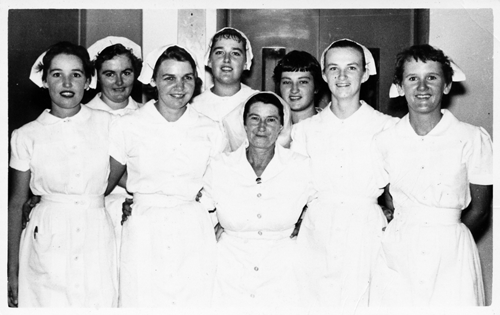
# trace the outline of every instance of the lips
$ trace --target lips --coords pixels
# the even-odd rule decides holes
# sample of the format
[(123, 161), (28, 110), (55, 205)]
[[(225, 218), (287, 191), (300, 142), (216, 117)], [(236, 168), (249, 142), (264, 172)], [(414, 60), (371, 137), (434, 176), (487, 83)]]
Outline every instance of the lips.
[(221, 71), (225, 72), (229, 72), (233, 70), (233, 68), (231, 67), (223, 66), (222, 68), (221, 66)]
[(170, 93), (171, 97), (178, 99), (180, 99), (184, 98), (185, 94), (171, 94)]
[(299, 96), (289, 96), (289, 99), (292, 101), (296, 101), (301, 99), (303, 97)]
[(59, 93), (61, 94), (60, 95), (63, 97), (68, 98), (72, 98), (75, 94), (74, 92), (70, 91), (63, 91)]
[(429, 94), (418, 94), (420, 95), (416, 95), (414, 96), (418, 99), (425, 100), (430, 98), (432, 96)]
[(337, 83), (336, 86), (342, 88), (343, 87), (347, 87), (351, 85), (348, 83)]

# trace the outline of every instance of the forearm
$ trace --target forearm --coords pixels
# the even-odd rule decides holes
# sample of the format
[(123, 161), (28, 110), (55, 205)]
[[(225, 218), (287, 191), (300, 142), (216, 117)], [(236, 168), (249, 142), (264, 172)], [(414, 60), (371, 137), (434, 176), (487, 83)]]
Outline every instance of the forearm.
[(8, 274), (17, 274), (19, 266), (19, 255), (20, 241), (22, 230), (22, 208), (23, 204), (19, 202), (9, 204), (8, 210)]
[(463, 210), (461, 219), (464, 224), (469, 228), (474, 235), (481, 231), (481, 229), (487, 222), (489, 218), (491, 211), (492, 189), (492, 185), (485, 186), (481, 185), (470, 184), (471, 197), (471, 201), (468, 207)]

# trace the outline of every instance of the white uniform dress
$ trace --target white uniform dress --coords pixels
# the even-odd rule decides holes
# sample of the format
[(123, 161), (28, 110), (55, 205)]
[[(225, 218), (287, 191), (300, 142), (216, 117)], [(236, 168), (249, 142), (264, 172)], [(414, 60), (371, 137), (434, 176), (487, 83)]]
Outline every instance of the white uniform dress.
[(449, 110), (442, 110), (443, 115), (439, 123), (425, 136), (418, 136), (411, 126), (408, 114), (395, 127), (378, 134), (374, 140), (374, 154), (380, 157), (379, 161), (384, 167), (379, 180), (381, 185), (389, 183), (395, 209), (394, 217), (384, 233), (382, 246), (371, 287), (370, 305), (435, 306), (451, 306), (484, 305), (484, 291), (478, 252), (473, 238), (469, 230), (460, 220), (461, 212), (471, 201), (469, 184), (488, 185), (493, 184), (492, 145), (490, 137), (484, 129), (458, 121)]
[(303, 220), (298, 238), (299, 243), (325, 253), (327, 258), (327, 273), (320, 287), (323, 297), (323, 306), (349, 308), (368, 305), (368, 290), (371, 268), (380, 244), (382, 229), (386, 224), (386, 219), (377, 203), (377, 198), (383, 192), (375, 182), (370, 154), (370, 146), (373, 135), (393, 125), (397, 119), (379, 112), (361, 100), (361, 107), (347, 119), (341, 120), (331, 111), (331, 104), (318, 114), (295, 125), (292, 131), (292, 149), (311, 157), (315, 188), (319, 191), (318, 202), (310, 206)]
[[(121, 233), (122, 225), (121, 227), (122, 213), (122, 205), (126, 198), (132, 198), (125, 189), (117, 185), (110, 194), (105, 197), (105, 206), (112, 220), (115, 232), (115, 236), (117, 243), (118, 252), (121, 244)], [(142, 104), (138, 103), (131, 97), (128, 98), (128, 103), (126, 107), (119, 109), (113, 109), (106, 104), (101, 98), (102, 93), (98, 93), (90, 102), (85, 105), (93, 109), (102, 110), (116, 116), (123, 116), (132, 113), (139, 108)]]
[(221, 122), (223, 118), (256, 91), (244, 84), (241, 84), (241, 89), (235, 94), (231, 96), (219, 96), (213, 93), (210, 88), (205, 91), (193, 99), (191, 106), (199, 112), (217, 122)]
[(132, 214), (125, 223), (122, 230), (122, 241), (120, 267), (120, 296), (119, 307), (153, 307), (178, 305), (207, 306), (211, 300), (215, 267), (215, 236), (209, 213), (194, 199), (203, 186), (203, 176), (211, 157), (221, 152), (224, 145), (224, 138), (222, 132), (217, 124), (188, 106), (184, 114), (176, 122), (169, 122), (156, 110), (153, 99), (131, 115), (122, 116), (113, 126), (111, 133), (111, 156), (119, 162), (127, 165), (128, 176), (127, 183), (128, 190), (135, 195)]
[(112, 307), (117, 305), (117, 264), (114, 233), (111, 221), (104, 208), (104, 194), (109, 172), (109, 128), (112, 116), (105, 112), (92, 110), (83, 106), (75, 116), (62, 119), (52, 115), (49, 110), (44, 111), (36, 120), (27, 124), (13, 132), (11, 143), (12, 148), (10, 165), (13, 169), (31, 172), (30, 188), (35, 195), (41, 196), (41, 201), (32, 210), (29, 221), (21, 236), (19, 267), (19, 307)]
[(208, 208), (216, 208), (217, 217), (224, 230), (217, 244), (218, 259), (214, 300), (214, 305), (227, 307), (252, 308), (290, 306), (308, 302), (305, 297), (301, 296), (300, 289), (305, 289), (306, 285), (301, 282), (299, 264), (301, 256), (296, 247), (296, 240), (290, 238), (303, 207), (314, 197), (309, 159), (288, 149), (276, 145), (275, 155), (261, 176), (257, 177), (246, 157), (245, 145), (236, 151), (219, 155), (210, 164), (206, 173), (202, 199), (202, 203)]

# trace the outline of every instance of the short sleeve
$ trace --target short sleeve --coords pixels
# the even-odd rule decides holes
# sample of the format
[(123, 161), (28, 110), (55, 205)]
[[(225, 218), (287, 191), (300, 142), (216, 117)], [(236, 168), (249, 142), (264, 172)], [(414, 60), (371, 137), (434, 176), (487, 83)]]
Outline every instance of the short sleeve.
[(11, 138), (11, 150), (10, 161), (9, 165), (10, 167), (19, 171), (28, 171), (30, 168), (31, 154), (31, 150), (32, 146), (28, 138), (21, 130), (18, 129), (13, 131)]
[(370, 145), (370, 149), (372, 164), (372, 174), (375, 180), (375, 182), (378, 188), (383, 188), (389, 184), (389, 175), (386, 169), (385, 164), (385, 156), (384, 156), (380, 139), (375, 135), (372, 140)]
[(200, 203), (204, 206), (204, 208), (210, 211), (211, 210), (215, 210), (216, 206), (215, 202), (212, 197), (213, 172), (212, 167), (212, 163), (210, 163), (207, 168), (203, 178), (203, 185), (202, 194), (200, 199)]
[(110, 142), (109, 155), (115, 159), (118, 162), (123, 165), (127, 164), (126, 146), (124, 130), (124, 117), (128, 116), (124, 116), (122, 117), (117, 117), (112, 120), (110, 128)]
[(305, 125), (301, 122), (294, 125), (293, 125), (291, 133), (291, 148), (293, 151), (306, 156), (309, 156), (307, 152), (307, 143), (305, 130), (304, 126)]
[(472, 152), (467, 162), (467, 167), (469, 182), (473, 184), (482, 185), (493, 185), (493, 147), (491, 138), (485, 129), (481, 127), (477, 127), (477, 132), (473, 139), (472, 148)]

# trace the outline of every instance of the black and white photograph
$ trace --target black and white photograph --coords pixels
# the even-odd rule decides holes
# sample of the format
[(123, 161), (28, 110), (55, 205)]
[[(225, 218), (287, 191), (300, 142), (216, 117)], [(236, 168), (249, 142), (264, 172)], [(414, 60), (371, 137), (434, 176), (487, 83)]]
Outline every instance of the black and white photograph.
[(0, 113), (6, 136), (2, 137), (4, 205), (0, 258), (7, 270), (0, 314), (228, 314), (500, 314), (499, 195), (499, 164), (493, 153), (500, 115), (493, 108), (499, 101), (500, 3), (494, 0), (438, 1), (307, 1), (158, 1), (26, 1), (22, 3), (7, 0), (1, 4), (0, 97), (6, 106)]

